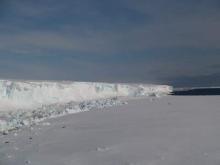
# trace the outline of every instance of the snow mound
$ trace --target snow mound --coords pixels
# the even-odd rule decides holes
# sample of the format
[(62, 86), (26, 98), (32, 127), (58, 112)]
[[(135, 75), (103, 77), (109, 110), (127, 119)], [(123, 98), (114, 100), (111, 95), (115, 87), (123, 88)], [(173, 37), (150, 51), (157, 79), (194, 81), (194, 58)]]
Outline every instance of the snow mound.
[(164, 85), (157, 85), (135, 84), (115, 84), (107, 83), (85, 82), (50, 82), (44, 81), (40, 82), (36, 81), (18, 81), (4, 80), (0, 80), (0, 111), (10, 110), (17, 109), (27, 109), (40, 107), (43, 105), (48, 105), (56, 103), (67, 103), (72, 101), (77, 102), (100, 99), (116, 97), (126, 97), (149, 96), (159, 96), (168, 94), (172, 91), (172, 87)]
[(68, 114), (72, 114), (82, 112), (88, 111), (94, 109), (101, 109), (107, 107), (111, 107), (113, 106), (127, 104), (125, 101), (118, 100), (117, 98), (111, 98), (109, 99), (105, 99), (86, 101), (79, 103), (71, 102), (63, 104), (57, 104), (59, 103), (48, 105), (43, 105), (43, 106), (36, 109), (30, 110), (29, 111), (25, 110), (21, 110), (13, 111), (6, 113), (0, 113), (0, 133), (3, 132), (7, 132), (6, 133), (11, 130), (17, 129), (24, 126), (30, 126), (38, 123), (46, 119), (58, 117), (63, 116)]

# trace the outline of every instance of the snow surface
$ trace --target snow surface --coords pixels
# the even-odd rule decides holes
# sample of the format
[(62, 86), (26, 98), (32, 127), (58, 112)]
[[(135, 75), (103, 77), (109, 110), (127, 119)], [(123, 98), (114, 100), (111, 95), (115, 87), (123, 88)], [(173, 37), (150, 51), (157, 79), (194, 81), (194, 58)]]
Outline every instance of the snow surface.
[(29, 126), (37, 123), (48, 118), (61, 116), (66, 114), (79, 112), (89, 110), (93, 108), (100, 108), (112, 106), (125, 104), (126, 103), (118, 99), (118, 97), (126, 97), (133, 98), (131, 97), (150, 96), (161, 96), (166, 95), (172, 92), (172, 87), (164, 85), (131, 84), (113, 84), (107, 83), (85, 82), (66, 82), (26, 81), (22, 81), (0, 80), (0, 132), (3, 132), (19, 128), (23, 126)]
[(27, 164), (34, 165), (219, 165), (220, 163), (220, 113), (219, 109), (220, 105), (220, 96), (168, 96), (157, 99), (136, 99), (129, 101), (127, 105), (113, 107), (90, 111), (48, 120), (41, 125), (37, 125), (30, 128), (21, 129), (3, 136), (0, 135), (0, 165), (23, 165)]

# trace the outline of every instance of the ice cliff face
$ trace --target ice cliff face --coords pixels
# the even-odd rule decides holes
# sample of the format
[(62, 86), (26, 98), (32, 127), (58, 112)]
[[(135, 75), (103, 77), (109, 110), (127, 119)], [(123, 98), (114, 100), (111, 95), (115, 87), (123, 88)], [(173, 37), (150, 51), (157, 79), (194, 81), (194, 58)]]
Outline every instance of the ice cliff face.
[(91, 100), (102, 99), (116, 97), (122, 97), (151, 96), (156, 96), (165, 95), (171, 92), (172, 88), (170, 86), (162, 85), (156, 85), (134, 84), (113, 84), (107, 83), (85, 82), (52, 82), (40, 81), (42, 82), (34, 81), (18, 81), (4, 80), (0, 80), (0, 112), (3, 108), (23, 108), (38, 107), (44, 105), (48, 105), (56, 103), (66, 103), (71, 101), (75, 102), (79, 102)]
[(156, 85), (134, 84), (112, 84), (108, 83), (76, 82), (48, 82), (44, 81), (40, 82), (35, 81), (22, 81), (0, 80), (0, 132), (6, 132), (10, 130), (17, 129), (23, 126), (30, 126), (46, 119), (53, 117), (57, 117), (68, 114), (81, 112), (86, 111), (93, 109), (108, 107), (118, 105), (122, 105), (127, 103), (117, 98), (121, 97), (127, 97), (150, 96), (157, 96), (166, 95), (172, 92), (172, 87), (164, 85)]

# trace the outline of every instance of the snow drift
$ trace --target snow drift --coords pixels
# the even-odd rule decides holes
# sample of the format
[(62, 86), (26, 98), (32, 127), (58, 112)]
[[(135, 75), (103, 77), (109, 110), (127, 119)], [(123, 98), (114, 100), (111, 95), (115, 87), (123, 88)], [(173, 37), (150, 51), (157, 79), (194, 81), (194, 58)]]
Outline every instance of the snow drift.
[(66, 103), (71, 101), (78, 102), (108, 98), (117, 97), (123, 97), (130, 96), (128, 97), (147, 96), (156, 96), (165, 95), (173, 91), (170, 86), (162, 85), (157, 85), (135, 84), (113, 84), (107, 83), (85, 82), (48, 82), (44, 81), (40, 82), (34, 81), (18, 81), (4, 80), (0, 80), (0, 110), (11, 109), (16, 109), (35, 108), (39, 107), (43, 105), (48, 105), (56, 103)]

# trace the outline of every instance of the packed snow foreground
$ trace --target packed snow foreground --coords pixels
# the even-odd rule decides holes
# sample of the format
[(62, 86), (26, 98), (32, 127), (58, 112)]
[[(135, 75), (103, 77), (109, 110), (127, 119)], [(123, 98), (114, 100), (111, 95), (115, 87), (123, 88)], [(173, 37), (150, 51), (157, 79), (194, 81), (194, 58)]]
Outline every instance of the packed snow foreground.
[(158, 97), (166, 95), (172, 92), (172, 87), (165, 85), (130, 84), (116, 84), (108, 83), (86, 82), (59, 82), (37, 81), (20, 81), (4, 80), (0, 80), (0, 132), (4, 132), (10, 130), (16, 129), (22, 126), (35, 124), (43, 120), (48, 118), (60, 116), (71, 113), (75, 113), (83, 111), (87, 111), (96, 108), (110, 107), (110, 106), (126, 104), (121, 98), (146, 97)]

